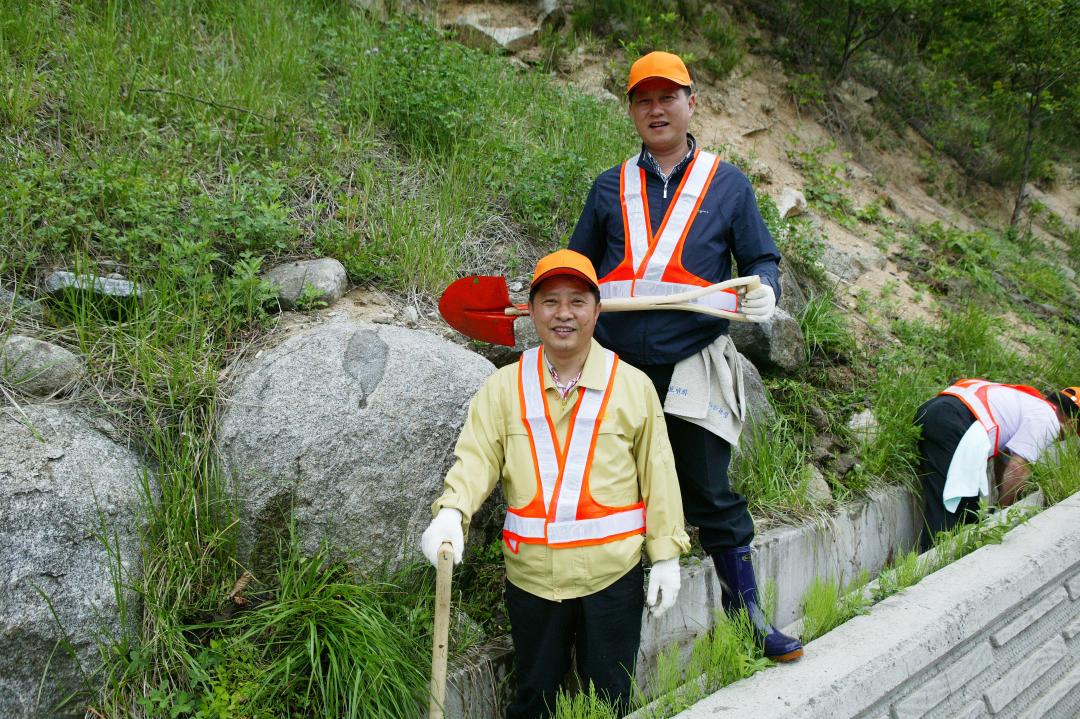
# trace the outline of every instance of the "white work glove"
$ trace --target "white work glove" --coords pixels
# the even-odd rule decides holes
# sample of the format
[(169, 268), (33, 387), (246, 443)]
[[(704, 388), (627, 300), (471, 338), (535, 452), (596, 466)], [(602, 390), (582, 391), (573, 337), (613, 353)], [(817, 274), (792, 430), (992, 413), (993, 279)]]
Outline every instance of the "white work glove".
[(442, 507), (423, 534), (421, 540), (421, 548), (424, 555), (432, 565), (438, 567), (438, 552), (443, 542), (450, 542), (453, 549), (453, 558), (454, 564), (458, 564), (462, 561), (463, 547), (462, 514), (458, 509)]
[(776, 300), (775, 293), (770, 285), (762, 283), (759, 287), (749, 291), (743, 296), (740, 308), (741, 312), (749, 318), (756, 322), (764, 322), (770, 319), (776, 307)]
[(681, 576), (678, 558), (656, 561), (652, 566), (649, 577), (647, 596), (647, 604), (653, 617), (659, 617), (675, 604), (681, 584)]

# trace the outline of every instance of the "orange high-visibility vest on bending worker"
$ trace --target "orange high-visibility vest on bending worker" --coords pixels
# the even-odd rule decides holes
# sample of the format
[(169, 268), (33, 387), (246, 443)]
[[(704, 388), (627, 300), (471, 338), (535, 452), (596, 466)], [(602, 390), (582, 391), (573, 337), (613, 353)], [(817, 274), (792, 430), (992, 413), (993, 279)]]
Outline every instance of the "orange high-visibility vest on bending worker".
[(990, 457), (997, 456), (1000, 451), (999, 446), (1000, 428), (993, 414), (987, 398), (987, 391), (993, 387), (1006, 387), (1020, 391), (1045, 401), (1041, 393), (1033, 387), (1022, 385), (1013, 385), (998, 383), (977, 379), (961, 379), (938, 394), (954, 396), (961, 400), (974, 415), (987, 432), (991, 445)]
[(601, 422), (614, 382), (618, 359), (614, 352), (604, 350), (607, 379), (605, 390), (578, 387), (579, 396), (572, 411), (564, 448), (558, 441), (544, 391), (545, 364), (542, 347), (527, 350), (519, 359), (518, 380), (522, 419), (530, 439), (537, 482), (537, 493), (525, 507), (508, 507), (502, 535), (511, 551), (517, 552), (519, 543), (546, 544), (553, 547), (570, 547), (605, 543), (645, 532), (645, 502), (622, 507), (609, 507), (598, 504), (589, 493), (589, 477)]
[[(634, 156), (622, 164), (620, 175), (620, 194), (624, 231), (624, 260), (600, 280), (601, 299), (643, 296), (661, 296), (675, 294), (713, 283), (691, 273), (682, 264), (682, 251), (688, 235), (720, 162), (720, 157), (698, 149), (686, 170), (657, 232), (652, 233), (645, 187), (645, 172)], [(691, 301), (723, 310), (738, 311), (738, 295), (732, 290), (724, 290)]]

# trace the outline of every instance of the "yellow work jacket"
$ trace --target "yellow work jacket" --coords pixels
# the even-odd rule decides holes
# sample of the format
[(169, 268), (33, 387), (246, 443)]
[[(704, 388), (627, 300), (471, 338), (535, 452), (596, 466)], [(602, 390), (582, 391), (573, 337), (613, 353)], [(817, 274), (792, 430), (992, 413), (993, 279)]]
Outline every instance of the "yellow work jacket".
[[(588, 488), (596, 502), (615, 508), (645, 502), (647, 532), (597, 545), (553, 548), (545, 544), (520, 544), (516, 553), (503, 544), (508, 579), (519, 588), (549, 600), (563, 600), (592, 594), (612, 584), (640, 561), (642, 544), (652, 562), (676, 557), (689, 549), (678, 483), (661, 406), (649, 377), (626, 363), (619, 364), (596, 442)], [(455, 450), (456, 461), (446, 476), (444, 492), (433, 505), (433, 513), (444, 507), (459, 509), (467, 522), (500, 481), (509, 506), (522, 507), (537, 495), (537, 478), (527, 430), (522, 420), (517, 363), (499, 370), (488, 379), (473, 400)], [(544, 390), (558, 442), (565, 443), (573, 408), (580, 387), (603, 391), (608, 383), (603, 350), (594, 340), (577, 386), (563, 400), (549, 373), (544, 374)]]

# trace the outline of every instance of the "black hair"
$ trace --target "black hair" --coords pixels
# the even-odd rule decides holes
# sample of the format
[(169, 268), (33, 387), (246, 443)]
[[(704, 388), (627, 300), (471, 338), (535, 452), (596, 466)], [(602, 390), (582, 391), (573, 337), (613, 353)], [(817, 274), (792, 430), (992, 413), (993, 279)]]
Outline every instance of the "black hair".
[(1080, 417), (1080, 408), (1070, 396), (1062, 392), (1058, 391), (1057, 392), (1047, 393), (1046, 400), (1059, 409), (1066, 418), (1074, 420)]

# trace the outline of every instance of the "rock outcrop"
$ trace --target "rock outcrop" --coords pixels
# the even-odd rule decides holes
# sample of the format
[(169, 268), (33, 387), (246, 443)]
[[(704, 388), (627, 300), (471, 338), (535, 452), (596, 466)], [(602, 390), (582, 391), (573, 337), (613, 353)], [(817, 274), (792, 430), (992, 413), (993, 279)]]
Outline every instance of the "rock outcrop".
[[(135, 454), (120, 446), (70, 408), (43, 405), (0, 409), (0, 552), (0, 717), (19, 719), (84, 715), (77, 702), (69, 711), (54, 711), (55, 704), (83, 687), (83, 672), (93, 671), (99, 661), (96, 641), (121, 632), (123, 622), (138, 617), (137, 598), (130, 591), (124, 599), (125, 616), (115, 590), (114, 577), (122, 571), (125, 583), (142, 568), (138, 533), (143, 503), (143, 467)], [(103, 541), (106, 532), (112, 553)]]
[(326, 324), (300, 332), (251, 359), (242, 370), (219, 426), (219, 444), (239, 500), (241, 520), (241, 556), (257, 570), (265, 567), (293, 521), (304, 551), (313, 552), (325, 536), (336, 555), (349, 558), (361, 566), (395, 565), (419, 555), (419, 536), (430, 520), (430, 504), (441, 491), (443, 478), (453, 459), (453, 450), (471, 398), (494, 368), (489, 361), (431, 333), (392, 326), (368, 324), (338, 317)]

